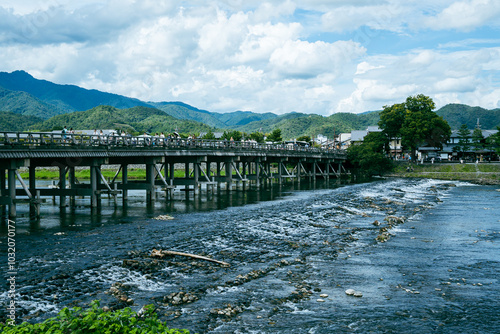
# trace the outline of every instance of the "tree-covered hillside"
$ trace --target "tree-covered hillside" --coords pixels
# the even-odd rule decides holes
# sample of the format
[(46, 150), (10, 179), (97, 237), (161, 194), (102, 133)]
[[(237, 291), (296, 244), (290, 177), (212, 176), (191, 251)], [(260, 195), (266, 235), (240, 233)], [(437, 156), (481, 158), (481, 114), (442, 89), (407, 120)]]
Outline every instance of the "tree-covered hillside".
[(158, 109), (163, 111), (167, 114), (175, 118), (183, 120), (190, 120), (203, 123), (209, 126), (217, 128), (221, 128), (225, 127), (224, 123), (220, 121), (214, 116), (216, 114), (207, 111), (198, 109), (191, 106), (187, 104), (180, 102), (148, 102), (153, 106)]
[(25, 92), (8, 90), (0, 87), (0, 110), (7, 111), (28, 116), (35, 116), (44, 119), (60, 114), (61, 110), (52, 105), (46, 103)]
[(176, 131), (183, 133), (187, 133), (208, 132), (211, 128), (206, 125), (192, 121), (180, 120), (174, 118), (155, 108), (141, 107), (136, 107), (125, 109), (119, 109), (109, 106), (99, 106), (86, 111), (76, 112), (56, 116), (50, 119), (29, 127), (34, 130), (46, 130), (59, 129), (65, 126), (68, 128), (79, 129), (119, 129), (131, 133), (140, 133), (145, 132), (152, 133), (161, 132), (170, 133)]
[(22, 71), (15, 71), (11, 73), (0, 72), (0, 86), (9, 90), (26, 92), (46, 103), (54, 105), (62, 113), (67, 112), (87, 110), (100, 105), (110, 105), (119, 108), (130, 108), (136, 106), (149, 106), (148, 104), (139, 100), (115, 94), (107, 93), (96, 90), (89, 90), (73, 85), (62, 85), (43, 80), (36, 79), (26, 72)]
[(226, 127), (233, 128), (239, 126), (243, 126), (249, 123), (264, 120), (275, 119), (278, 115), (269, 112), (267, 113), (256, 113), (249, 111), (234, 111), (236, 112), (224, 113), (214, 113), (214, 116), (222, 122)]
[(239, 130), (249, 133), (257, 131), (268, 133), (275, 129), (281, 129), (283, 138), (288, 139), (296, 138), (304, 135), (311, 136), (315, 136), (319, 134), (332, 138), (340, 133), (364, 129), (368, 126), (376, 125), (379, 119), (378, 112), (357, 115), (348, 113), (342, 113), (334, 114), (328, 117), (312, 114), (291, 113), (278, 116), (274, 118), (253, 122), (237, 128)]
[(30, 126), (34, 124), (38, 123), (42, 121), (42, 119), (35, 116), (17, 114), (10, 111), (2, 111), (0, 114), (0, 131), (24, 131)]
[(449, 104), (436, 111), (438, 115), (443, 117), (449, 124), (452, 129), (458, 130), (462, 124), (466, 124), (469, 129), (475, 129), (478, 120), (478, 118), (482, 129), (494, 129), (498, 126), (500, 126), (500, 109), (489, 110), (479, 107), (473, 107), (461, 104)]

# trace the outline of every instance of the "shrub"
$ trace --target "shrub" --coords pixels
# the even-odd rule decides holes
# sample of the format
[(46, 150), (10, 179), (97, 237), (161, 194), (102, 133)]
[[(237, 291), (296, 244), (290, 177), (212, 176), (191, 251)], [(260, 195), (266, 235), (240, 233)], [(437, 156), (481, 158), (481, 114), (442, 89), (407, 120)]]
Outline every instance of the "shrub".
[(6, 324), (0, 324), (0, 332), (6, 334), (28, 333), (32, 334), (45, 333), (53, 333), (64, 334), (69, 333), (82, 334), (86, 333), (147, 334), (159, 333), (170, 334), (185, 334), (190, 332), (186, 330), (170, 329), (161, 321), (158, 318), (153, 305), (144, 306), (144, 311), (136, 313), (129, 308), (113, 311), (106, 311), (99, 307), (99, 301), (93, 301), (90, 308), (86, 310), (76, 307), (71, 309), (65, 308), (59, 312), (58, 316), (48, 319), (41, 323), (36, 324), (32, 324), (25, 322), (19, 325), (13, 326)]

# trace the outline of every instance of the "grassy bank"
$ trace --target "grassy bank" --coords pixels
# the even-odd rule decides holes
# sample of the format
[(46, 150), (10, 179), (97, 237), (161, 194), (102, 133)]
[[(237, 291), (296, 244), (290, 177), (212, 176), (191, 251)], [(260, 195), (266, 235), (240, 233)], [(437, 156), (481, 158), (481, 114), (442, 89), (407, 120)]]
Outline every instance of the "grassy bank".
[[(447, 180), (455, 180), (470, 181), (475, 183), (488, 184), (500, 184), (500, 163), (480, 163), (476, 164), (472, 163), (465, 164), (453, 163), (419, 164), (397, 163), (393, 172), (387, 174), (386, 176), (406, 177), (429, 178)], [(412, 171), (407, 171), (407, 166), (411, 166)]]
[[(39, 168), (35, 170), (36, 180), (59, 180), (59, 168)], [(127, 170), (127, 178), (130, 180), (146, 180), (146, 170), (142, 168), (131, 168)], [(75, 170), (75, 175), (78, 180), (90, 180), (90, 169)], [(101, 172), (106, 179), (113, 179), (115, 176), (118, 169), (112, 169), (114, 168), (106, 169), (102, 168)], [(185, 169), (176, 169), (174, 172), (174, 178), (180, 178), (185, 177)], [(23, 179), (27, 180), (29, 177), (29, 171), (25, 168), (21, 169), (20, 173)], [(121, 181), (122, 173), (121, 170), (116, 179)], [(224, 176), (226, 171), (221, 171), (221, 175)]]

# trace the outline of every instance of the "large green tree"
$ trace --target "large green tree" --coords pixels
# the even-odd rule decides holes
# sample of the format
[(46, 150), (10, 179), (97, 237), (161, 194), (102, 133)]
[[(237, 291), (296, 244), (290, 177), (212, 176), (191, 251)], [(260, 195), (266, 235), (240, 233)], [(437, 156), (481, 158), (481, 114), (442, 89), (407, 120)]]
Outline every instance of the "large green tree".
[(471, 132), (468, 128), (466, 124), (462, 124), (459, 130), (458, 131), (458, 135), (459, 139), (456, 151), (463, 153), (462, 154), (463, 157), (467, 151), (469, 151), (471, 145), (470, 144)]
[(283, 141), (281, 131), (281, 129), (276, 129), (271, 132), (271, 133), (267, 135), (267, 141), (274, 142), (281, 142)]
[(482, 130), (478, 127), (477, 127), (473, 130), (472, 137), (472, 143), (476, 152), (477, 155), (479, 150), (480, 152), (485, 146), (485, 139), (482, 133)]
[(392, 165), (391, 160), (386, 157), (385, 153), (388, 143), (387, 137), (383, 133), (377, 132), (373, 132), (365, 136), (362, 143), (359, 145), (353, 145), (348, 148), (347, 153), (348, 167), (352, 167), (356, 170), (357, 174), (361, 174), (367, 176), (379, 175), (392, 169)]
[(422, 94), (414, 96), (409, 96), (404, 103), (384, 107), (380, 117), (379, 125), (388, 139), (400, 137), (404, 148), (410, 151), (413, 161), (415, 161), (416, 151), (418, 147), (426, 144), (435, 147), (442, 148), (442, 145), (451, 137), (451, 128), (445, 120), (434, 112), (435, 105), (432, 99)]

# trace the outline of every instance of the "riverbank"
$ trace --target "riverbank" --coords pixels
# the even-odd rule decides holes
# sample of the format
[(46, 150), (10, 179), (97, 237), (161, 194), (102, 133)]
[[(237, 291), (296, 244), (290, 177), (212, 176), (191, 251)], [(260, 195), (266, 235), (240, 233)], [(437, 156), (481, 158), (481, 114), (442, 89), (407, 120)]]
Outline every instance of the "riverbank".
[[(464, 163), (466, 164), (454, 163), (416, 164), (410, 164), (406, 163), (397, 163), (393, 171), (384, 175), (389, 177), (408, 178), (428, 178), (444, 180), (463, 181), (467, 181), (479, 184), (500, 185), (500, 163)], [(407, 167), (410, 167), (410, 171), (408, 171)]]

